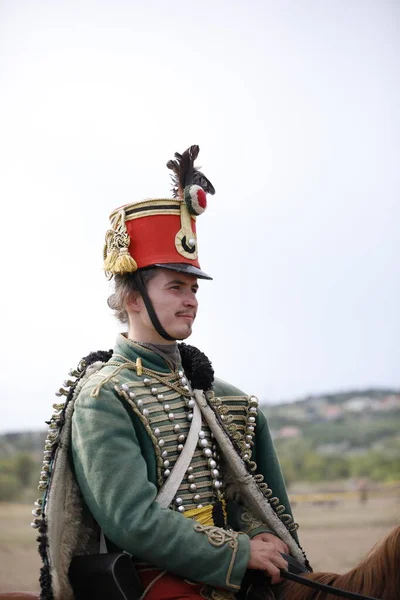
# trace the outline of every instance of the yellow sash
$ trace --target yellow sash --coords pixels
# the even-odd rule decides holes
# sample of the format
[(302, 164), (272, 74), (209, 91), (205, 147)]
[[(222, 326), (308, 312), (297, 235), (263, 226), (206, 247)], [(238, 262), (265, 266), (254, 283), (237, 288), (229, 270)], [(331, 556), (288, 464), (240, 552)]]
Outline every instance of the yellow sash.
[[(195, 520), (202, 525), (206, 526), (210, 526), (214, 525), (214, 522), (212, 516), (213, 505), (207, 505), (200, 508), (196, 508), (191, 510), (186, 511), (183, 513), (185, 517)], [(222, 508), (224, 516), (226, 522), (227, 518), (226, 505), (226, 501), (221, 499)]]

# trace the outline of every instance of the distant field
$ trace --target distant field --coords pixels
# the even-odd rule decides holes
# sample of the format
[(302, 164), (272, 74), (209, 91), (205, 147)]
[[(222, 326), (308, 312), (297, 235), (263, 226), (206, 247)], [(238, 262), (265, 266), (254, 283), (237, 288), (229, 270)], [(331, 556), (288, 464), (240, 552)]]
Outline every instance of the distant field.
[(36, 540), (37, 532), (29, 526), (33, 517), (31, 512), (34, 508), (33, 504), (27, 505), (0, 503), (0, 592), (15, 590), (28, 591), (38, 591), (38, 576), (40, 565), (40, 559), (36, 547)]
[(400, 525), (400, 493), (383, 496), (374, 496), (370, 498), (367, 504), (362, 505), (355, 499), (345, 499), (332, 506), (315, 506), (299, 503), (294, 508), (296, 521), (300, 524), (299, 534), (301, 543), (314, 569), (343, 573), (355, 566), (372, 547), (376, 543), (383, 538), (395, 527)]
[[(331, 506), (297, 503), (295, 507), (295, 516), (301, 527), (299, 531), (302, 546), (315, 570), (344, 572), (356, 564), (372, 546), (390, 532), (393, 527), (400, 525), (400, 493), (371, 497), (366, 505), (360, 505), (356, 498), (346, 498)], [(0, 504), (0, 592), (15, 590), (28, 591), (37, 591), (40, 562), (36, 547), (36, 531), (30, 527), (32, 505)]]

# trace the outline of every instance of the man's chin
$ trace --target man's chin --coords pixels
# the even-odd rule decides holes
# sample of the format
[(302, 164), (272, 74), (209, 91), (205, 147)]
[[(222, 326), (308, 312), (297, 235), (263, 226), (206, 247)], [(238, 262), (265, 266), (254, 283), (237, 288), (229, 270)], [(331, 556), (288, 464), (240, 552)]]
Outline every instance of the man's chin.
[(192, 333), (192, 329), (191, 325), (188, 325), (188, 326), (184, 328), (180, 328), (178, 332), (177, 330), (174, 335), (178, 340), (184, 340), (188, 338)]

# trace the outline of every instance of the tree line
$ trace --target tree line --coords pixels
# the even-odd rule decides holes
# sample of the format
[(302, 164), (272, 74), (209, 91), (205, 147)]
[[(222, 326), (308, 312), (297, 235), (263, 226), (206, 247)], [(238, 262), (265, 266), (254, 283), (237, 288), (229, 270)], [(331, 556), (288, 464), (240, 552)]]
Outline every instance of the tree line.
[(400, 481), (400, 438), (393, 438), (380, 448), (371, 448), (364, 452), (342, 454), (338, 453), (326, 454), (318, 453), (312, 446), (311, 442), (303, 439), (287, 440), (277, 440), (276, 445), (285, 479), (288, 484), (303, 481), (315, 482), (365, 478), (378, 482)]
[(29, 452), (20, 452), (11, 456), (0, 459), (0, 501), (4, 502), (17, 500), (32, 499), (36, 498), (37, 494), (35, 488), (39, 479), (41, 465)]

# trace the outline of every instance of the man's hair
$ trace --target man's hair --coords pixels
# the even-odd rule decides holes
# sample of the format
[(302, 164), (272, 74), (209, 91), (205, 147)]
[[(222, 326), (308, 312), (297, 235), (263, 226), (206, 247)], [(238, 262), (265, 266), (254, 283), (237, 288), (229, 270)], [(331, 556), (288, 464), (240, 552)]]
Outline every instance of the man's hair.
[[(108, 305), (114, 312), (114, 316), (123, 324), (128, 323), (128, 314), (126, 310), (126, 306), (134, 293), (140, 294), (136, 282), (135, 273), (132, 273), (124, 275), (114, 275), (114, 292), (107, 300)], [(141, 269), (140, 272), (143, 283), (146, 286), (151, 279), (157, 274), (157, 267), (151, 267), (149, 268)]]

